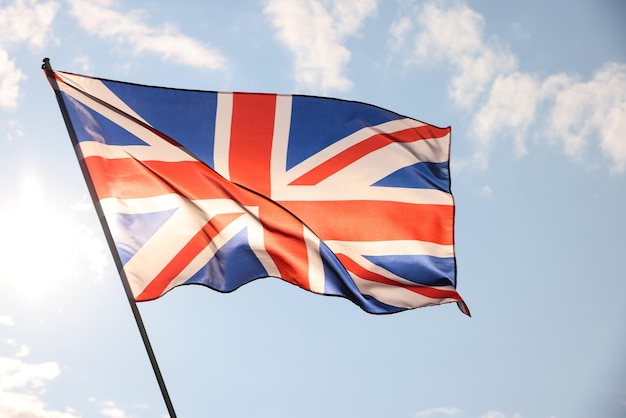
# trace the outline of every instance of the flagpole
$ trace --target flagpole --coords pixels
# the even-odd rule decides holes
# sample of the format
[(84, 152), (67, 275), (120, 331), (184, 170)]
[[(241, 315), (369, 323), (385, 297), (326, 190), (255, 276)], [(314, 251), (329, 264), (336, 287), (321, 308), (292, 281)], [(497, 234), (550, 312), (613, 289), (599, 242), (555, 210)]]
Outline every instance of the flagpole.
[(145, 328), (126, 275), (123, 266), (116, 249), (115, 244), (105, 219), (104, 213), (101, 206), (94, 187), (85, 164), (82, 152), (79, 146), (76, 134), (70, 120), (68, 111), (62, 98), (60, 90), (57, 88), (50, 63), (49, 58), (44, 58), (42, 66), (50, 83), (53, 84), (54, 91), (69, 135), (71, 140), (91, 197), (93, 203), (106, 238), (109, 248), (113, 257), (128, 301), (151, 364), (170, 418), (177, 418), (176, 414), (155, 356)]

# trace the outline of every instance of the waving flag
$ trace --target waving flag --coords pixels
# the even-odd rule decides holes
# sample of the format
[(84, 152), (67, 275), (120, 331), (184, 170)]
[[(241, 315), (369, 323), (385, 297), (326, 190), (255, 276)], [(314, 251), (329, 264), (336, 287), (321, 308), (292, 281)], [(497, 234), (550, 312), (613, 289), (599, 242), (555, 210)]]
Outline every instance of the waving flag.
[(454, 210), (448, 170), (450, 129), (435, 127), (374, 106), (361, 103), (309, 96), (198, 91), (144, 86), (49, 70), (45, 71), (53, 88), (58, 91), (71, 135), (97, 206), (105, 216), (105, 231), (114, 243), (114, 252), (137, 302), (156, 299), (177, 285), (201, 284), (226, 293), (258, 278), (274, 276), (315, 293), (345, 297), (369, 313), (391, 313), (423, 306), (456, 301), (463, 312), (470, 313), (455, 289)]

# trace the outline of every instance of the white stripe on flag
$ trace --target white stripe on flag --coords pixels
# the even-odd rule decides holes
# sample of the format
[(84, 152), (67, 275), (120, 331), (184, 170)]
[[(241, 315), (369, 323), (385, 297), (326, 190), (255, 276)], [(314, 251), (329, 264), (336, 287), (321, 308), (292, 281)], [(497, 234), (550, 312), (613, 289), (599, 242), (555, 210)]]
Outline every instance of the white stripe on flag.
[[(362, 294), (369, 295), (386, 304), (410, 309), (420, 307), (451, 302), (456, 302), (456, 299), (451, 298), (437, 299), (428, 297), (401, 287), (388, 285), (383, 284), (362, 279), (351, 274), (352, 277), (359, 290)], [(456, 291), (452, 286), (443, 286), (436, 289), (454, 291)]]
[(274, 189), (279, 188), (283, 185), (282, 180), (282, 176), (286, 169), (287, 154), (290, 129), (292, 102), (292, 96), (288, 95), (276, 95), (276, 106), (271, 156), (270, 168), (271, 172), (270, 177), (272, 184), (271, 191), (273, 199), (275, 193)]
[(198, 211), (188, 202), (184, 202), (181, 206), (144, 244), (127, 262), (124, 267), (134, 296), (138, 296), (145, 288), (170, 262), (206, 224), (208, 220), (206, 214), (198, 215)]
[(333, 185), (357, 183), (371, 185), (393, 173), (400, 168), (407, 167), (422, 162), (430, 162), (439, 163), (448, 161), (450, 136), (447, 135), (443, 137), (404, 143), (391, 143), (362, 157), (325, 179), (320, 183), (329, 183), (329, 186)]
[(249, 225), (244, 216), (242, 216), (232, 222), (216, 235), (208, 246), (203, 249), (169, 284), (164, 291), (164, 293), (176, 286), (184, 283), (192, 277), (214, 257), (218, 250), (238, 233)]
[(426, 123), (408, 118), (390, 121), (374, 126), (366, 127), (349, 135), (334, 143), (308, 158), (285, 173), (284, 183), (288, 184), (333, 157), (354, 145), (359, 143), (375, 135), (383, 133), (392, 133), (402, 130), (424, 126)]
[[(61, 78), (64, 83), (77, 89), (83, 92), (87, 92), (92, 95), (125, 113), (147, 124), (147, 122), (123, 101), (112, 92), (102, 81), (95, 79), (74, 74), (59, 72), (54, 73)], [(60, 89), (68, 94), (70, 93), (66, 89)], [(57, 83), (61, 88), (62, 83)]]
[(214, 152), (214, 166), (216, 171), (226, 179), (230, 181), (229, 164), (230, 140), (232, 121), (233, 103), (233, 93), (217, 93), (217, 105), (215, 125)]
[(303, 225), (303, 235), (305, 242), (307, 253), (309, 290), (315, 293), (323, 294), (325, 287), (325, 277), (322, 259), (320, 252), (320, 240), (310, 229)]
[(444, 245), (425, 241), (411, 240), (371, 241), (347, 241), (329, 240), (324, 241), (331, 250), (335, 253), (340, 253), (352, 258), (362, 255), (367, 256), (398, 255), (425, 255), (443, 258), (454, 257), (454, 245)]
[[(348, 271), (355, 283), (361, 293), (372, 296), (384, 303), (399, 307), (412, 308), (455, 301), (455, 299), (448, 298), (444, 299), (435, 299), (404, 288), (402, 285), (416, 286), (416, 283), (410, 281), (398, 276), (360, 256), (358, 256), (352, 259), (364, 269), (394, 281), (399, 285), (385, 284), (361, 278), (352, 271)], [(426, 286), (422, 286), (424, 289), (433, 288), (440, 290), (446, 290), (455, 291), (454, 286), (440, 286), (434, 287)]]
[(317, 185), (307, 186), (281, 185), (274, 181), (272, 192), (272, 199), (279, 202), (298, 201), (347, 201), (354, 200), (400, 202), (416, 204), (427, 204), (453, 206), (454, 202), (451, 194), (441, 190), (401, 187), (372, 187), (367, 184), (356, 184), (352, 182), (323, 182)]
[[(89, 88), (94, 87), (94, 91), (85, 92), (68, 86), (60, 81), (58, 85), (60, 90), (68, 94), (71, 98), (88, 107), (115, 123), (148, 144), (149, 146), (140, 145), (132, 146), (115, 146), (93, 141), (83, 141), (79, 145), (84, 157), (99, 156), (110, 159), (127, 158), (131, 156), (138, 160), (146, 161), (150, 160), (163, 161), (195, 161), (193, 157), (183, 150), (164, 140), (150, 129), (141, 118), (135, 118), (135, 113), (124, 105), (122, 110), (116, 107), (105, 106), (91, 97), (99, 93), (103, 94), (107, 100), (113, 94), (100, 83), (89, 83)], [(83, 117), (91, 117), (87, 113), (83, 113)], [(100, 84), (103, 88), (96, 88)], [(96, 97), (101, 100), (105, 98)]]

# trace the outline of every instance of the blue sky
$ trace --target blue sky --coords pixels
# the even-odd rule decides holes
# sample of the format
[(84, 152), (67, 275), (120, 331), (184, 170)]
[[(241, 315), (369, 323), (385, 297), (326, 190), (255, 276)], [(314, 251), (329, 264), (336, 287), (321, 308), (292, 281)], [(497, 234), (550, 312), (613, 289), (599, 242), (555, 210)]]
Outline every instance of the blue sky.
[(259, 280), (227, 295), (196, 287), (176, 289), (160, 299), (139, 306), (179, 417), (228, 417), (569, 418), (626, 416), (626, 276), (623, 269), (626, 202), (626, 5), (619, 0), (527, 2), (471, 1), (280, 0), (227, 2), (191, 2), (88, 0), (0, 0), (0, 391), (0, 415), (40, 418), (108, 417), (117, 418), (165, 416), (165, 408), (84, 183), (53, 94), (40, 69), (42, 57), (49, 56), (55, 69), (147, 84), (196, 89), (315, 94), (368, 102), (440, 126), (452, 125), (452, 186), (456, 201), (456, 243), (459, 290), (474, 315), (467, 319), (453, 304), (384, 316), (368, 315), (347, 300), (317, 296), (274, 279)]

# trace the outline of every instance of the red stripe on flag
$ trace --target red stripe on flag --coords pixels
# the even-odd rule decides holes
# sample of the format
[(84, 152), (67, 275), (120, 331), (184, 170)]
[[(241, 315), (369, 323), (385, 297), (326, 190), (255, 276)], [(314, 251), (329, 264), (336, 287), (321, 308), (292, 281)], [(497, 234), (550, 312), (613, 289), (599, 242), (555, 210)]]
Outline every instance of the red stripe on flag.
[(412, 292), (434, 299), (452, 299), (458, 301), (463, 301), (456, 291), (441, 289), (435, 287), (405, 284), (387, 278), (377, 273), (367, 270), (348, 257), (342, 254), (337, 254), (337, 257), (347, 270), (364, 280), (375, 282), (385, 285), (403, 288)]
[[(285, 201), (278, 203), (295, 215), (312, 229), (322, 240), (376, 241), (381, 240), (419, 240), (448, 245), (453, 244), (453, 221), (454, 207), (445, 205), (425, 205), (396, 202), (374, 201)], [(265, 206), (264, 199), (227, 181), (205, 165), (198, 162), (141, 162), (130, 159), (105, 160), (100, 157), (89, 157), (85, 159), (99, 198), (115, 197), (120, 199), (150, 197), (173, 193), (179, 194), (191, 200), (219, 198), (231, 198), (243, 205)]]
[(325, 240), (372, 241), (401, 240), (418, 240), (432, 242), (444, 245), (453, 245), (453, 223), (454, 207), (445, 205), (425, 205), (396, 202), (372, 201), (286, 201), (280, 203), (301, 219), (316, 235)]
[(232, 214), (223, 214), (217, 215), (210, 220), (180, 251), (165, 267), (144, 289), (135, 299), (137, 301), (145, 301), (155, 299), (162, 295), (167, 287), (189, 264), (196, 256), (208, 246), (215, 237), (228, 225), (243, 214), (237, 213)]
[(265, 196), (270, 196), (270, 166), (276, 103), (276, 95), (266, 94), (248, 94), (234, 93), (233, 98), (233, 103), (229, 159), (230, 180), (234, 182), (248, 187)]
[[(303, 237), (303, 224), (281, 206), (250, 191), (227, 181), (205, 165), (198, 162), (141, 162), (131, 159), (121, 159), (109, 160), (98, 157), (89, 157), (85, 160), (99, 198), (115, 197), (120, 199), (150, 197), (175, 193), (191, 200), (218, 198), (229, 198), (244, 206), (259, 206), (259, 217), (265, 229), (264, 238), (266, 249), (280, 272), (281, 278), (309, 290), (307, 249)], [(150, 296), (156, 294), (164, 285), (155, 285), (157, 290), (151, 290)], [(173, 265), (167, 267), (171, 270), (176, 270)], [(142, 293), (141, 300), (145, 300), (146, 296)]]
[(404, 143), (427, 139), (440, 138), (446, 135), (450, 132), (450, 128), (439, 128), (428, 125), (425, 125), (420, 127), (408, 129), (392, 133), (377, 134), (349, 147), (301, 176), (289, 184), (294, 185), (315, 185), (368, 154), (395, 142)]
[[(400, 202), (366, 201), (284, 201), (279, 203), (309, 226), (323, 240), (371, 241), (405, 240), (422, 240), (447, 245), (453, 244), (454, 207), (445, 205), (423, 205)], [(244, 205), (264, 205), (262, 198), (227, 181), (205, 165), (198, 162), (141, 162), (130, 159), (107, 160), (99, 157), (89, 157), (85, 160), (99, 198), (115, 197), (121, 199), (148, 197), (177, 193), (191, 200), (223, 198), (233, 199)]]
[(271, 257), (279, 271), (282, 279), (308, 290), (310, 290), (308, 267), (309, 263), (306, 246), (303, 235), (303, 224), (277, 204), (265, 204), (260, 207), (259, 217), (264, 227), (264, 241), (266, 250)]
[(86, 157), (85, 162), (99, 199), (114, 197), (121, 199), (151, 197), (174, 193), (179, 194), (191, 200), (230, 197), (240, 189), (217, 174), (203, 163), (195, 161), (175, 162), (161, 162), (157, 161), (141, 162), (131, 158), (107, 160), (101, 157)]

